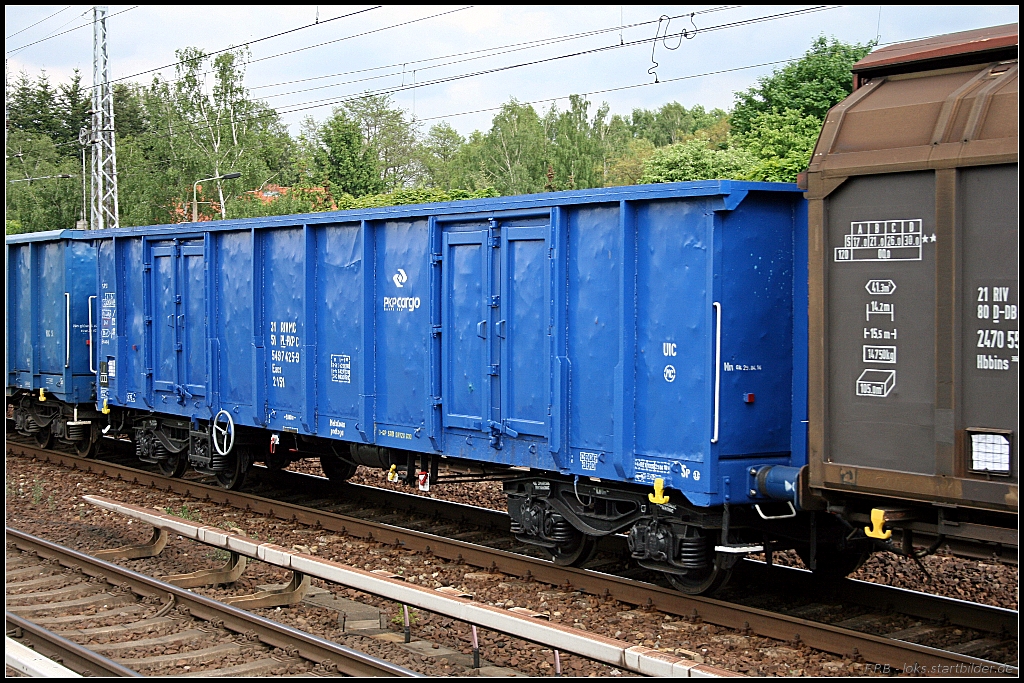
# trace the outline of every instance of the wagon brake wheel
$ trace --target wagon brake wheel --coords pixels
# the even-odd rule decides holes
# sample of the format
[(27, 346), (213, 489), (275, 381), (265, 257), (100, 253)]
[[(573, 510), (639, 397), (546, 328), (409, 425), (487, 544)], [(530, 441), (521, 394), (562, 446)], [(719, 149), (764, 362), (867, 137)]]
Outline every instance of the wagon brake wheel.
[[(213, 447), (219, 455), (225, 456), (230, 453), (234, 445), (235, 437), (235, 425), (231, 414), (225, 410), (220, 410), (213, 419), (211, 426)], [(226, 426), (221, 426), (222, 415), (227, 419)]]

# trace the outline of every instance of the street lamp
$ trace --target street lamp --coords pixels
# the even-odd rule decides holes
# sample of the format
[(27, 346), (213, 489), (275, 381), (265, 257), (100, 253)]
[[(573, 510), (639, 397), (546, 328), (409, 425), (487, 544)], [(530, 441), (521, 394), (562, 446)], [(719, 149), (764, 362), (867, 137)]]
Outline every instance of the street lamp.
[(198, 180), (193, 185), (193, 217), (193, 222), (198, 222), (197, 199), (197, 184), (211, 180), (235, 179), (240, 177), (242, 173), (235, 172)]

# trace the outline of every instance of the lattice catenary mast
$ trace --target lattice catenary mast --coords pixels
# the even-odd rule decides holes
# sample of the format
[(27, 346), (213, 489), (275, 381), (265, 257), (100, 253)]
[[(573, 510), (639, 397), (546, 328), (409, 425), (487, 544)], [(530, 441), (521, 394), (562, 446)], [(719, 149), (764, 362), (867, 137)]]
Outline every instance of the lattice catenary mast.
[(94, 57), (92, 107), (92, 129), (91, 216), (91, 229), (117, 228), (119, 224), (113, 102), (113, 93), (109, 81), (106, 19), (108, 10), (107, 6), (95, 6), (94, 11)]

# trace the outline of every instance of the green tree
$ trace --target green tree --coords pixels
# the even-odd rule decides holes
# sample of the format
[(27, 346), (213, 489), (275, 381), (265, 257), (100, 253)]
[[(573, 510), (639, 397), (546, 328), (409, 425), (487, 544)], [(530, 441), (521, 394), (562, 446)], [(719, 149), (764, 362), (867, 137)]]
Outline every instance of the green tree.
[(656, 149), (653, 143), (644, 138), (630, 139), (623, 150), (609, 161), (605, 178), (605, 187), (637, 184), (644, 175), (646, 161), (654, 154)]
[(780, 113), (767, 112), (759, 114), (751, 120), (749, 131), (736, 137), (738, 143), (757, 160), (748, 176), (753, 180), (784, 182), (795, 182), (797, 174), (807, 168), (823, 121), (811, 115), (804, 116), (796, 110), (788, 109)]
[(58, 132), (53, 141), (60, 147), (64, 156), (76, 156), (79, 150), (79, 139), (81, 129), (90, 127), (91, 96), (88, 89), (82, 87), (80, 72), (75, 68), (70, 83), (59, 85), (57, 89), (56, 106)]
[(710, 149), (703, 140), (692, 140), (657, 149), (645, 163), (643, 176), (639, 179), (641, 183), (655, 183), (721, 179), (747, 179), (757, 159), (744, 149), (734, 148), (723, 150)]
[(60, 113), (58, 105), (58, 94), (50, 84), (48, 76), (43, 70), (33, 85), (25, 71), (20, 73), (14, 87), (7, 95), (7, 116), (9, 129), (15, 129), (30, 133), (45, 135), (52, 141), (59, 139), (61, 132)]
[(514, 98), (504, 105), (492, 121), (491, 130), (480, 139), (478, 152), (481, 172), (487, 183), (494, 186), (502, 196), (539, 192), (543, 190), (546, 182), (546, 138), (543, 123), (531, 105), (521, 105)]
[(551, 137), (550, 148), (547, 155), (554, 174), (553, 183), (557, 189), (575, 189), (595, 187), (601, 185), (603, 171), (601, 167), (602, 147), (600, 138), (595, 134), (600, 129), (605, 113), (601, 111), (592, 124), (588, 119), (589, 102), (583, 96), (571, 95), (568, 109), (560, 113), (553, 104), (546, 117), (546, 127)]
[[(31, 232), (60, 229), (73, 229), (81, 214), (82, 189), (80, 168), (74, 158), (61, 155), (51, 138), (45, 134), (14, 130), (8, 134), (6, 169), (6, 226), (8, 231)], [(54, 177), (60, 175), (71, 176), (66, 178)], [(29, 182), (28, 178), (42, 178)]]
[(373, 149), (364, 144), (359, 124), (351, 119), (343, 109), (337, 108), (334, 113), (320, 128), (318, 132), (319, 144), (314, 156), (315, 165), (330, 183), (331, 190), (336, 194), (346, 193), (355, 196), (379, 192), (384, 189), (384, 180), (379, 172), (377, 156)]
[(362, 132), (364, 141), (376, 153), (380, 178), (385, 189), (389, 191), (404, 187), (412, 181), (416, 174), (416, 124), (406, 117), (406, 112), (394, 105), (389, 94), (363, 96), (346, 103), (344, 107), (350, 118), (357, 122)]
[(463, 178), (466, 174), (462, 167), (463, 157), (461, 153), (467, 141), (446, 121), (431, 127), (426, 137), (420, 146), (420, 159), (423, 183), (428, 187), (448, 190), (461, 185)]
[(774, 71), (772, 75), (760, 78), (757, 85), (736, 94), (736, 103), (731, 116), (733, 130), (741, 135), (749, 132), (756, 116), (763, 113), (793, 110), (804, 116), (812, 116), (823, 122), (828, 110), (852, 92), (851, 66), (871, 51), (875, 43), (849, 44), (819, 36), (801, 59)]

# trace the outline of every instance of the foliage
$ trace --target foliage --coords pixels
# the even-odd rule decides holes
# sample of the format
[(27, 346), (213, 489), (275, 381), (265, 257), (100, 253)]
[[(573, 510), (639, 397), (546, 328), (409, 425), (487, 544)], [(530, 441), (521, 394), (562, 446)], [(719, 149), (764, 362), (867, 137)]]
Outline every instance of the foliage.
[(711, 149), (703, 140), (691, 140), (678, 143), (656, 150), (644, 165), (644, 173), (640, 180), (641, 183), (655, 183), (721, 179), (748, 179), (756, 160), (750, 153), (743, 149), (735, 148), (724, 150)]
[(381, 183), (378, 190), (393, 191), (411, 182), (415, 173), (416, 141), (416, 125), (406, 117), (406, 112), (394, 106), (390, 94), (362, 96), (346, 103), (344, 107), (350, 118), (357, 122), (362, 132), (364, 143), (376, 153)]
[[(594, 187), (601, 184), (601, 173), (594, 162), (600, 155), (600, 140), (593, 134), (598, 118), (592, 124), (588, 119), (588, 101), (579, 95), (570, 95), (569, 109), (560, 113), (553, 104), (545, 118), (545, 126), (550, 137), (549, 164), (554, 176), (544, 185), (547, 190), (568, 190)], [(608, 111), (605, 106), (600, 118)]]
[(823, 35), (818, 37), (801, 59), (773, 72), (770, 76), (762, 77), (755, 86), (736, 94), (737, 100), (731, 116), (733, 131), (742, 134), (749, 132), (757, 115), (769, 112), (780, 112), (794, 110), (804, 116), (813, 116), (823, 121), (828, 110), (852, 92), (851, 66), (873, 49), (874, 41), (864, 45), (843, 43), (834, 38), (828, 40)]
[(472, 191), (457, 189), (448, 190), (432, 189), (404, 189), (393, 192), (359, 197), (344, 196), (337, 199), (337, 206), (339, 210), (348, 209), (375, 208), (402, 205), (443, 202), (487, 198), (501, 196), (495, 189), (490, 187)]
[(772, 112), (761, 113), (754, 117), (747, 133), (737, 136), (739, 143), (757, 160), (748, 177), (752, 180), (783, 182), (795, 182), (797, 174), (807, 168), (823, 121), (813, 116), (805, 116), (793, 109), (787, 109), (780, 113)]
[(334, 192), (358, 195), (380, 192), (384, 188), (385, 182), (381, 176), (378, 157), (374, 150), (364, 143), (359, 124), (348, 116), (344, 110), (336, 109), (334, 113), (319, 129), (320, 144), (313, 157), (317, 171), (324, 176)]
[(607, 167), (605, 175), (605, 186), (633, 185), (638, 183), (644, 174), (644, 166), (648, 159), (654, 154), (656, 147), (652, 142), (644, 138), (629, 140), (621, 153), (611, 160)]
[[(73, 156), (62, 156), (51, 138), (44, 134), (14, 130), (9, 133), (7, 141), (6, 180), (6, 222), (7, 234), (59, 229), (72, 229), (81, 216), (82, 206), (81, 162)], [(72, 176), (67, 178), (51, 177), (60, 175)], [(42, 178), (38, 180), (24, 181), (29, 178)]]
[(495, 187), (501, 195), (525, 194), (543, 191), (547, 167), (545, 149), (547, 141), (543, 123), (532, 106), (520, 104), (513, 98), (503, 106), (492, 122), (491, 131), (471, 141), (478, 145), (478, 149), (473, 151), (479, 160), (481, 174), (485, 181)]
[(404, 188), (391, 193), (380, 193), (355, 197), (349, 194), (343, 194), (333, 197), (322, 188), (292, 187), (269, 202), (250, 193), (229, 204), (229, 218), (237, 218), (312, 213), (325, 211), (370, 208), (487, 198), (501, 196), (491, 187), (475, 190), (428, 188)]
[(461, 152), (466, 143), (466, 139), (445, 121), (430, 128), (429, 132), (420, 147), (419, 162), (421, 166), (423, 184), (427, 186), (447, 190), (460, 185), (462, 158)]

